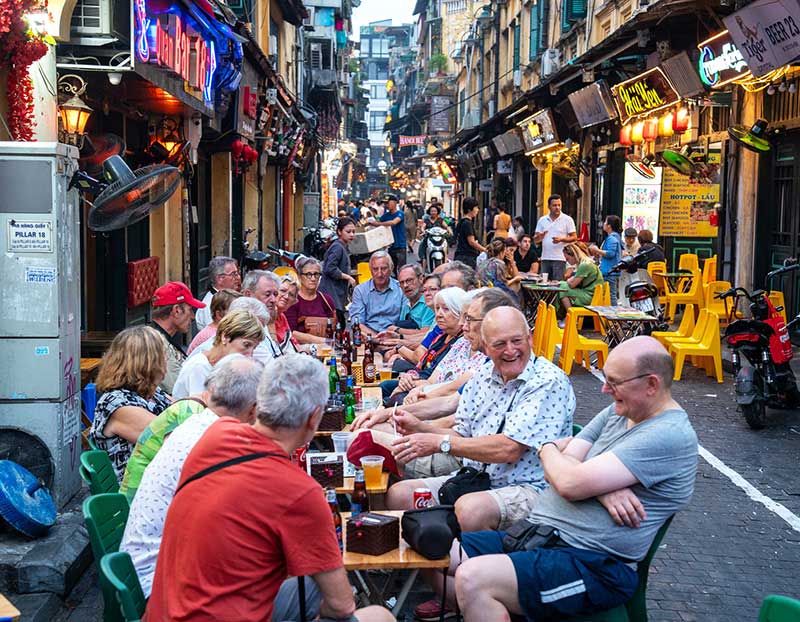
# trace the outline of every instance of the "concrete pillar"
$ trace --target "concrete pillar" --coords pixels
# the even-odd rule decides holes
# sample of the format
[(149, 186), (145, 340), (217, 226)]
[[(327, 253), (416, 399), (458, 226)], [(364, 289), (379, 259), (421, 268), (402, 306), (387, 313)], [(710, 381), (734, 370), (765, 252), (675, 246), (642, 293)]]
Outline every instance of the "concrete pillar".
[(248, 238), (252, 244), (263, 250), (263, 246), (259, 246), (257, 238), (258, 224), (258, 209), (257, 170), (255, 164), (247, 171), (244, 183), (243, 212), (243, 227), (253, 229), (256, 233), (251, 234)]
[(57, 80), (55, 46), (49, 45), (47, 54), (41, 59), (30, 66), (29, 73), (33, 81), (34, 119), (34, 141), (53, 142), (58, 140)]
[(211, 195), (212, 249), (211, 256), (224, 255), (231, 256), (231, 231), (232, 227), (231, 218), (232, 193), (231, 162), (229, 152), (221, 152), (211, 155)]

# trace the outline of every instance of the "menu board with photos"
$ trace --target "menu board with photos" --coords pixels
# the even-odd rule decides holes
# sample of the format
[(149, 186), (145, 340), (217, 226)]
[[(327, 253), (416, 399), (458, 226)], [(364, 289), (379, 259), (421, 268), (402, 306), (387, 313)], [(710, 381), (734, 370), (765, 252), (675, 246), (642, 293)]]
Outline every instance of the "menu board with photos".
[(654, 240), (657, 240), (659, 232), (659, 213), (661, 198), (662, 167), (652, 167), (656, 177), (650, 179), (640, 174), (630, 163), (626, 163), (624, 181), (622, 224), (623, 229), (631, 227), (638, 231), (645, 229), (652, 231)]
[(684, 237), (716, 237), (718, 232), (716, 224), (716, 214), (715, 205), (720, 199), (720, 183), (704, 184), (692, 183), (688, 176), (682, 175), (671, 169), (666, 169), (663, 176), (660, 226), (661, 236)]

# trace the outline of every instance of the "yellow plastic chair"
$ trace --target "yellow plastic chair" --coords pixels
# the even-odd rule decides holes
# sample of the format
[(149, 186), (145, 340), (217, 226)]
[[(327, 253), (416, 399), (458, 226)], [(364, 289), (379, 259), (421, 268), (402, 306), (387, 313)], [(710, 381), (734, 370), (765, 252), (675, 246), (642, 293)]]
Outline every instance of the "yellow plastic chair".
[(722, 322), (722, 325), (726, 325), (728, 321), (728, 315), (729, 309), (726, 305), (724, 300), (716, 298), (717, 294), (727, 291), (731, 288), (731, 284), (726, 281), (715, 281), (708, 282), (704, 287), (705, 309), (710, 313), (716, 316), (718, 321)]
[[(574, 307), (577, 315), (580, 319), (581, 327), (585, 328), (585, 319), (591, 319), (593, 322), (593, 327), (595, 332), (605, 333), (600, 319), (596, 313), (584, 307)], [(605, 282), (596, 285), (589, 306), (607, 306), (611, 304), (605, 304), (605, 286), (609, 284)], [(609, 289), (609, 299), (610, 297), (610, 287)]]
[(716, 281), (717, 267), (717, 255), (713, 255), (713, 256), (705, 260), (704, 260), (702, 272), (703, 279), (703, 283), (706, 284)]
[(687, 307), (685, 310), (679, 326), (676, 331), (652, 331), (651, 336), (656, 339), (666, 347), (669, 348), (669, 338), (678, 337), (690, 337), (695, 327), (696, 321), (696, 315), (694, 311), (694, 307)]
[(667, 273), (667, 265), (665, 261), (653, 261), (647, 264), (647, 271), (658, 289), (659, 301), (661, 305), (665, 304), (667, 299), (666, 297), (669, 292), (668, 286), (664, 277), (656, 275), (656, 273)]
[(361, 262), (357, 264), (358, 282), (360, 284), (365, 282), (372, 278), (372, 277), (368, 262)]
[(678, 269), (687, 271), (700, 270), (698, 256), (692, 253), (687, 253), (680, 256)]
[(675, 316), (676, 309), (678, 305), (694, 305), (701, 308), (704, 304), (704, 292), (702, 286), (702, 275), (699, 269), (690, 270), (692, 275), (687, 291), (671, 293), (667, 294), (667, 308), (666, 317), (671, 321)]
[(534, 356), (540, 356), (542, 351), (546, 326), (548, 318), (547, 305), (543, 300), (540, 300), (537, 307), (537, 313), (534, 328), (532, 334), (532, 347)]
[(583, 352), (597, 352), (598, 358), (598, 369), (602, 369), (605, 361), (608, 356), (608, 344), (601, 339), (593, 339), (584, 337), (579, 334), (577, 327), (578, 318), (573, 309), (569, 309), (566, 316), (564, 332), (559, 364), (565, 373), (569, 375), (579, 352), (581, 355), (581, 359), (586, 368), (589, 369), (589, 355), (583, 356)]
[(784, 320), (784, 322), (788, 322), (788, 317), (786, 311), (785, 301), (783, 292), (779, 291), (772, 291), (768, 294), (768, 298), (776, 309), (782, 308), (780, 312)]
[(556, 308), (552, 305), (547, 305), (546, 322), (544, 326), (544, 333), (542, 337), (541, 350), (540, 355), (545, 357), (552, 362), (555, 362), (555, 349), (557, 345), (562, 343), (564, 331), (558, 325), (556, 317)]
[(603, 281), (603, 299), (602, 306), (610, 306), (611, 304), (610, 283), (607, 281)]
[(274, 268), (273, 272), (277, 275), (282, 278), (288, 276), (293, 277), (295, 281), (299, 283), (298, 275), (294, 268), (287, 266), (279, 266)]
[[(718, 383), (723, 383), (719, 321), (707, 321), (703, 335), (700, 343), (673, 343), (670, 349), (675, 365), (674, 381), (680, 381), (686, 356), (691, 356), (695, 365), (701, 367), (710, 375), (715, 375)], [(713, 371), (704, 365), (697, 365), (697, 359), (709, 359), (713, 362)]]
[(705, 309), (701, 309), (699, 313), (694, 327), (689, 335), (680, 336), (676, 335), (672, 336), (668, 335), (662, 337), (665, 347), (670, 348), (673, 343), (700, 343), (710, 316), (710, 314)]

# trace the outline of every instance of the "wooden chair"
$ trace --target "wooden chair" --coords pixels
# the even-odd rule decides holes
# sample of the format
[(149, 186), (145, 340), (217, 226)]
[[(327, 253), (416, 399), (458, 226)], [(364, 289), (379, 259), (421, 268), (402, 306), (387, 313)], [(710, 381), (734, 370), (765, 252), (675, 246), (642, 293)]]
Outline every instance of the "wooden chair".
[(758, 622), (797, 622), (800, 618), (800, 600), (778, 595), (767, 595), (763, 601), (759, 613)]
[(784, 295), (782, 291), (771, 291), (768, 295), (769, 299), (773, 305), (776, 309), (781, 308), (780, 312), (784, 320), (784, 322), (788, 322), (788, 317), (786, 311)]
[(544, 338), (548, 318), (547, 305), (545, 301), (540, 300), (537, 307), (537, 313), (534, 327), (532, 335), (532, 349), (535, 356), (540, 356), (543, 348)]
[[(555, 362), (555, 349), (557, 345), (562, 343), (564, 331), (558, 325), (556, 317), (556, 308), (552, 305), (547, 305), (547, 321), (544, 328), (545, 332), (542, 338), (542, 346), (540, 355), (545, 357), (552, 362)], [(561, 355), (563, 358), (563, 351)]]
[(696, 315), (694, 311), (694, 307), (686, 307), (683, 314), (680, 325), (676, 331), (654, 331), (649, 335), (662, 343), (665, 347), (669, 348), (669, 338), (676, 337), (690, 337), (695, 327), (696, 321)]
[(704, 308), (710, 313), (716, 316), (718, 320), (722, 325), (726, 325), (728, 321), (728, 315), (729, 309), (726, 305), (724, 300), (716, 298), (717, 294), (727, 291), (731, 288), (731, 284), (726, 281), (712, 281), (704, 284), (704, 295), (705, 303)]
[(119, 488), (119, 484), (114, 469), (107, 452), (103, 450), (97, 449), (83, 452), (80, 457), (80, 474), (89, 487), (91, 494), (114, 493), (118, 492)]
[(666, 317), (671, 321), (675, 316), (676, 309), (678, 305), (694, 305), (698, 307), (702, 307), (704, 303), (704, 294), (702, 286), (702, 275), (698, 268), (691, 271), (691, 283), (688, 284), (688, 289), (684, 292), (669, 293), (667, 296), (667, 308)]
[(702, 272), (703, 283), (707, 284), (713, 281), (716, 281), (717, 267), (717, 256), (713, 254), (713, 256), (705, 260), (704, 260)]
[(569, 309), (566, 317), (561, 351), (559, 360), (559, 364), (566, 374), (570, 374), (577, 355), (581, 354), (579, 362), (583, 362), (586, 368), (589, 369), (589, 356), (582, 353), (586, 352), (597, 352), (598, 358), (598, 368), (602, 369), (605, 361), (608, 356), (608, 345), (603, 339), (592, 339), (581, 336), (577, 327), (578, 317), (574, 309)]
[(101, 578), (111, 587), (116, 611), (116, 619), (126, 622), (137, 622), (141, 620), (146, 607), (146, 600), (137, 575), (130, 554), (123, 552), (115, 552), (105, 555), (100, 561), (100, 568)]
[(713, 363), (713, 372), (704, 365), (699, 365), (705, 369), (707, 374), (715, 376), (718, 383), (723, 383), (721, 348), (719, 323), (706, 311), (707, 319), (700, 343), (684, 342), (675, 342), (671, 344), (670, 351), (675, 362), (674, 382), (680, 380), (686, 356), (694, 357), (694, 361), (705, 358), (710, 358)]

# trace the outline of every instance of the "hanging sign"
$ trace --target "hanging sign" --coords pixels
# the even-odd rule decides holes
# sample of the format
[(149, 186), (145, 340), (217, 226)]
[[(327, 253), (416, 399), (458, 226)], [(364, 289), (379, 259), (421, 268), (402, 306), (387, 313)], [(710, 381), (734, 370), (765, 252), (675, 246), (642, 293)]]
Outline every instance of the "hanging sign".
[(521, 128), (524, 145), (526, 155), (546, 148), (559, 142), (555, 127), (555, 123), (550, 109), (544, 109), (539, 111), (517, 124)]
[(697, 46), (699, 51), (698, 70), (701, 80), (707, 87), (718, 88), (743, 77), (750, 71), (742, 54), (732, 40), (729, 31), (725, 30), (711, 38), (704, 41)]
[(611, 90), (619, 113), (620, 119), (623, 124), (635, 116), (650, 113), (675, 104), (680, 101), (680, 96), (660, 67), (656, 67), (631, 79), (616, 85)]
[(399, 143), (399, 147), (413, 146), (420, 145), (424, 145), (427, 137), (424, 135), (413, 136), (399, 135), (398, 137)]
[(730, 33), (731, 38), (738, 48), (754, 76), (760, 77), (791, 62), (800, 56), (800, 0), (757, 0), (722, 20)]
[(450, 133), (450, 115), (449, 110), (451, 103), (450, 98), (445, 96), (432, 96), (430, 106), (429, 131), (432, 133)]
[[(702, 184), (694, 183), (689, 177), (665, 167), (662, 180), (661, 203), (659, 230), (659, 236), (686, 237), (716, 237), (718, 232), (716, 204), (720, 201), (720, 183)], [(718, 163), (719, 151), (709, 154), (709, 163)]]
[(134, 0), (134, 32), (136, 59), (143, 63), (151, 63), (166, 69), (176, 74), (207, 103), (213, 103), (212, 85), (217, 66), (217, 57), (214, 38), (206, 35), (198, 30), (197, 22), (176, 4), (157, 14), (153, 13), (149, 0)]
[(567, 95), (580, 128), (585, 128), (605, 122), (617, 116), (612, 97), (607, 84), (603, 79)]

